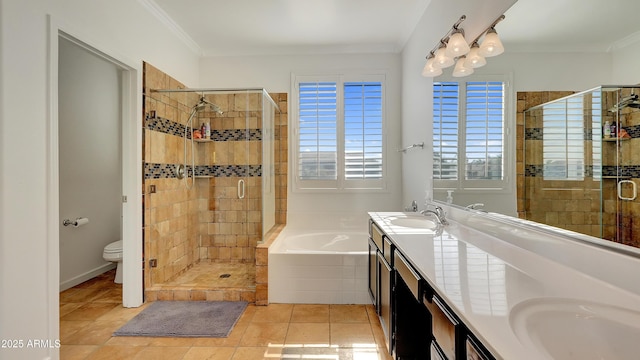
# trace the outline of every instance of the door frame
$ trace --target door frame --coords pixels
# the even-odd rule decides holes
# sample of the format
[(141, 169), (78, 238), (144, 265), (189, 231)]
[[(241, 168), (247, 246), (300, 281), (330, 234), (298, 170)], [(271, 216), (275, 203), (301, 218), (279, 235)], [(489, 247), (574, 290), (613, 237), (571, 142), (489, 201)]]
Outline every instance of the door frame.
[(86, 50), (112, 63), (122, 70), (122, 103), (121, 108), (122, 130), (122, 177), (123, 199), (122, 209), (123, 229), (123, 307), (137, 307), (143, 304), (142, 237), (142, 106), (142, 61), (133, 61), (122, 56), (118, 52), (100, 45), (96, 42), (89, 40), (90, 36), (48, 15), (48, 76), (47, 93), (48, 103), (47, 136), (49, 155), (47, 161), (47, 215), (48, 230), (47, 250), (48, 264), (49, 330), (51, 334), (58, 334), (59, 312), (59, 273), (60, 269), (59, 248), (60, 243), (59, 230), (61, 225), (59, 217), (59, 179), (58, 98), (58, 69), (59, 37), (63, 37)]

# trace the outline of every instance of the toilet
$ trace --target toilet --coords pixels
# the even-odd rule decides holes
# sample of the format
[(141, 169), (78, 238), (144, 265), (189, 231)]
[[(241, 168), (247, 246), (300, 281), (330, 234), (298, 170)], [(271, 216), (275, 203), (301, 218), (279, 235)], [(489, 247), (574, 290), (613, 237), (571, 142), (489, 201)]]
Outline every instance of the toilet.
[(113, 262), (117, 263), (115, 279), (114, 282), (120, 284), (123, 282), (122, 277), (122, 263), (123, 255), (122, 244), (122, 240), (118, 240), (109, 244), (104, 247), (103, 256), (104, 260)]

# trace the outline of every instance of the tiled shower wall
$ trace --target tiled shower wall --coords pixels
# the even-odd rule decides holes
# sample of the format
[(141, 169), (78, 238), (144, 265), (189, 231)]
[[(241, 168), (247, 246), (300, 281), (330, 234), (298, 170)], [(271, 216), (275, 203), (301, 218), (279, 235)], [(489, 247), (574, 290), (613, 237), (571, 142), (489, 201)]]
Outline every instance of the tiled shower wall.
[[(256, 263), (256, 244), (262, 239), (261, 214), (261, 161), (262, 157), (261, 124), (261, 96), (257, 94), (218, 94), (206, 96), (209, 101), (220, 106), (225, 113), (221, 115), (211, 112), (199, 112), (192, 125), (198, 128), (205, 121), (210, 123), (213, 135), (209, 141), (195, 143), (195, 174), (200, 177), (189, 190), (185, 185), (185, 179), (177, 180), (174, 169), (184, 161), (184, 140), (185, 128), (192, 106), (197, 103), (200, 95), (195, 93), (157, 93), (151, 89), (178, 89), (186, 86), (146, 62), (144, 68), (145, 119), (144, 140), (144, 182), (145, 288), (171, 280), (199, 261)], [(283, 111), (276, 115), (274, 127), (274, 173), (276, 204), (276, 224), (286, 223), (287, 133), (287, 94), (270, 94)], [(245, 182), (245, 200), (238, 200), (238, 182), (242, 178)], [(157, 267), (150, 268), (148, 259), (157, 259)], [(191, 156), (191, 145), (186, 144), (187, 159)], [(191, 137), (191, 129), (187, 129), (187, 136)], [(263, 284), (258, 286), (266, 287), (265, 279)]]
[[(198, 216), (199, 210), (198, 187), (187, 189), (182, 181), (175, 178), (175, 166), (184, 162), (184, 127), (189, 117), (191, 105), (198, 101), (197, 94), (183, 93), (164, 94), (151, 92), (151, 89), (184, 88), (185, 86), (149, 64), (145, 64), (143, 85), (145, 94), (144, 145), (143, 157), (144, 165), (143, 183), (144, 225), (145, 288), (168, 281), (186, 270), (199, 260), (198, 243)], [(151, 268), (148, 263), (151, 258), (157, 260), (157, 267)]]
[[(535, 106), (573, 94), (575, 92), (518, 92), (517, 125), (517, 204), (519, 217), (562, 228), (639, 247), (640, 242), (635, 240), (633, 234), (640, 234), (640, 221), (633, 219), (640, 219), (640, 204), (637, 199), (631, 202), (617, 202), (615, 179), (603, 179), (603, 183), (594, 180), (592, 176), (582, 181), (556, 181), (544, 180), (542, 175), (543, 157), (543, 141), (542, 120), (530, 115), (525, 121), (524, 111)], [(623, 113), (623, 126), (634, 138), (620, 143), (620, 154), (623, 161), (616, 168), (616, 142), (602, 142), (603, 157), (602, 162), (604, 175), (621, 171), (631, 176), (631, 180), (637, 181), (639, 176), (640, 152), (631, 150), (636, 146), (640, 146), (640, 114), (637, 110), (625, 109)], [(585, 154), (587, 159), (591, 158), (590, 134), (585, 134)], [(586, 117), (585, 129), (591, 129), (591, 117)], [(602, 121), (610, 120), (604, 115)], [(607, 103), (607, 99), (603, 96), (603, 102)]]

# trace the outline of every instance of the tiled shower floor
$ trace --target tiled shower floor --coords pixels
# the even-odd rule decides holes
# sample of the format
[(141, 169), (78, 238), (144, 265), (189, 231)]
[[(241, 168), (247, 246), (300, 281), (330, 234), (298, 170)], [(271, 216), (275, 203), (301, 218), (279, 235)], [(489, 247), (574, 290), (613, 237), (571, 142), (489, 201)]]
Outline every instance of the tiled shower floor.
[(226, 288), (250, 288), (255, 287), (255, 264), (233, 263), (198, 263), (184, 273), (177, 277), (171, 281), (154, 285), (154, 287), (167, 288), (213, 289)]

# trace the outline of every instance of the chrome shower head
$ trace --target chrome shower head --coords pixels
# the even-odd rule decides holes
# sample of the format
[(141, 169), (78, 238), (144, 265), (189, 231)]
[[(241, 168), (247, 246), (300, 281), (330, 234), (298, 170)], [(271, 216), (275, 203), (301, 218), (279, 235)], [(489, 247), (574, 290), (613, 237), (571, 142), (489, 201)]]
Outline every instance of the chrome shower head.
[(624, 98), (619, 102), (608, 110), (610, 112), (616, 112), (621, 110), (627, 107), (636, 108), (640, 108), (640, 104), (639, 95), (635, 94), (630, 95)]
[(200, 111), (210, 109), (210, 110), (215, 112), (220, 115), (224, 113), (223, 112), (219, 106), (210, 102), (206, 100), (204, 96), (202, 96), (199, 101), (193, 108), (196, 111)]

